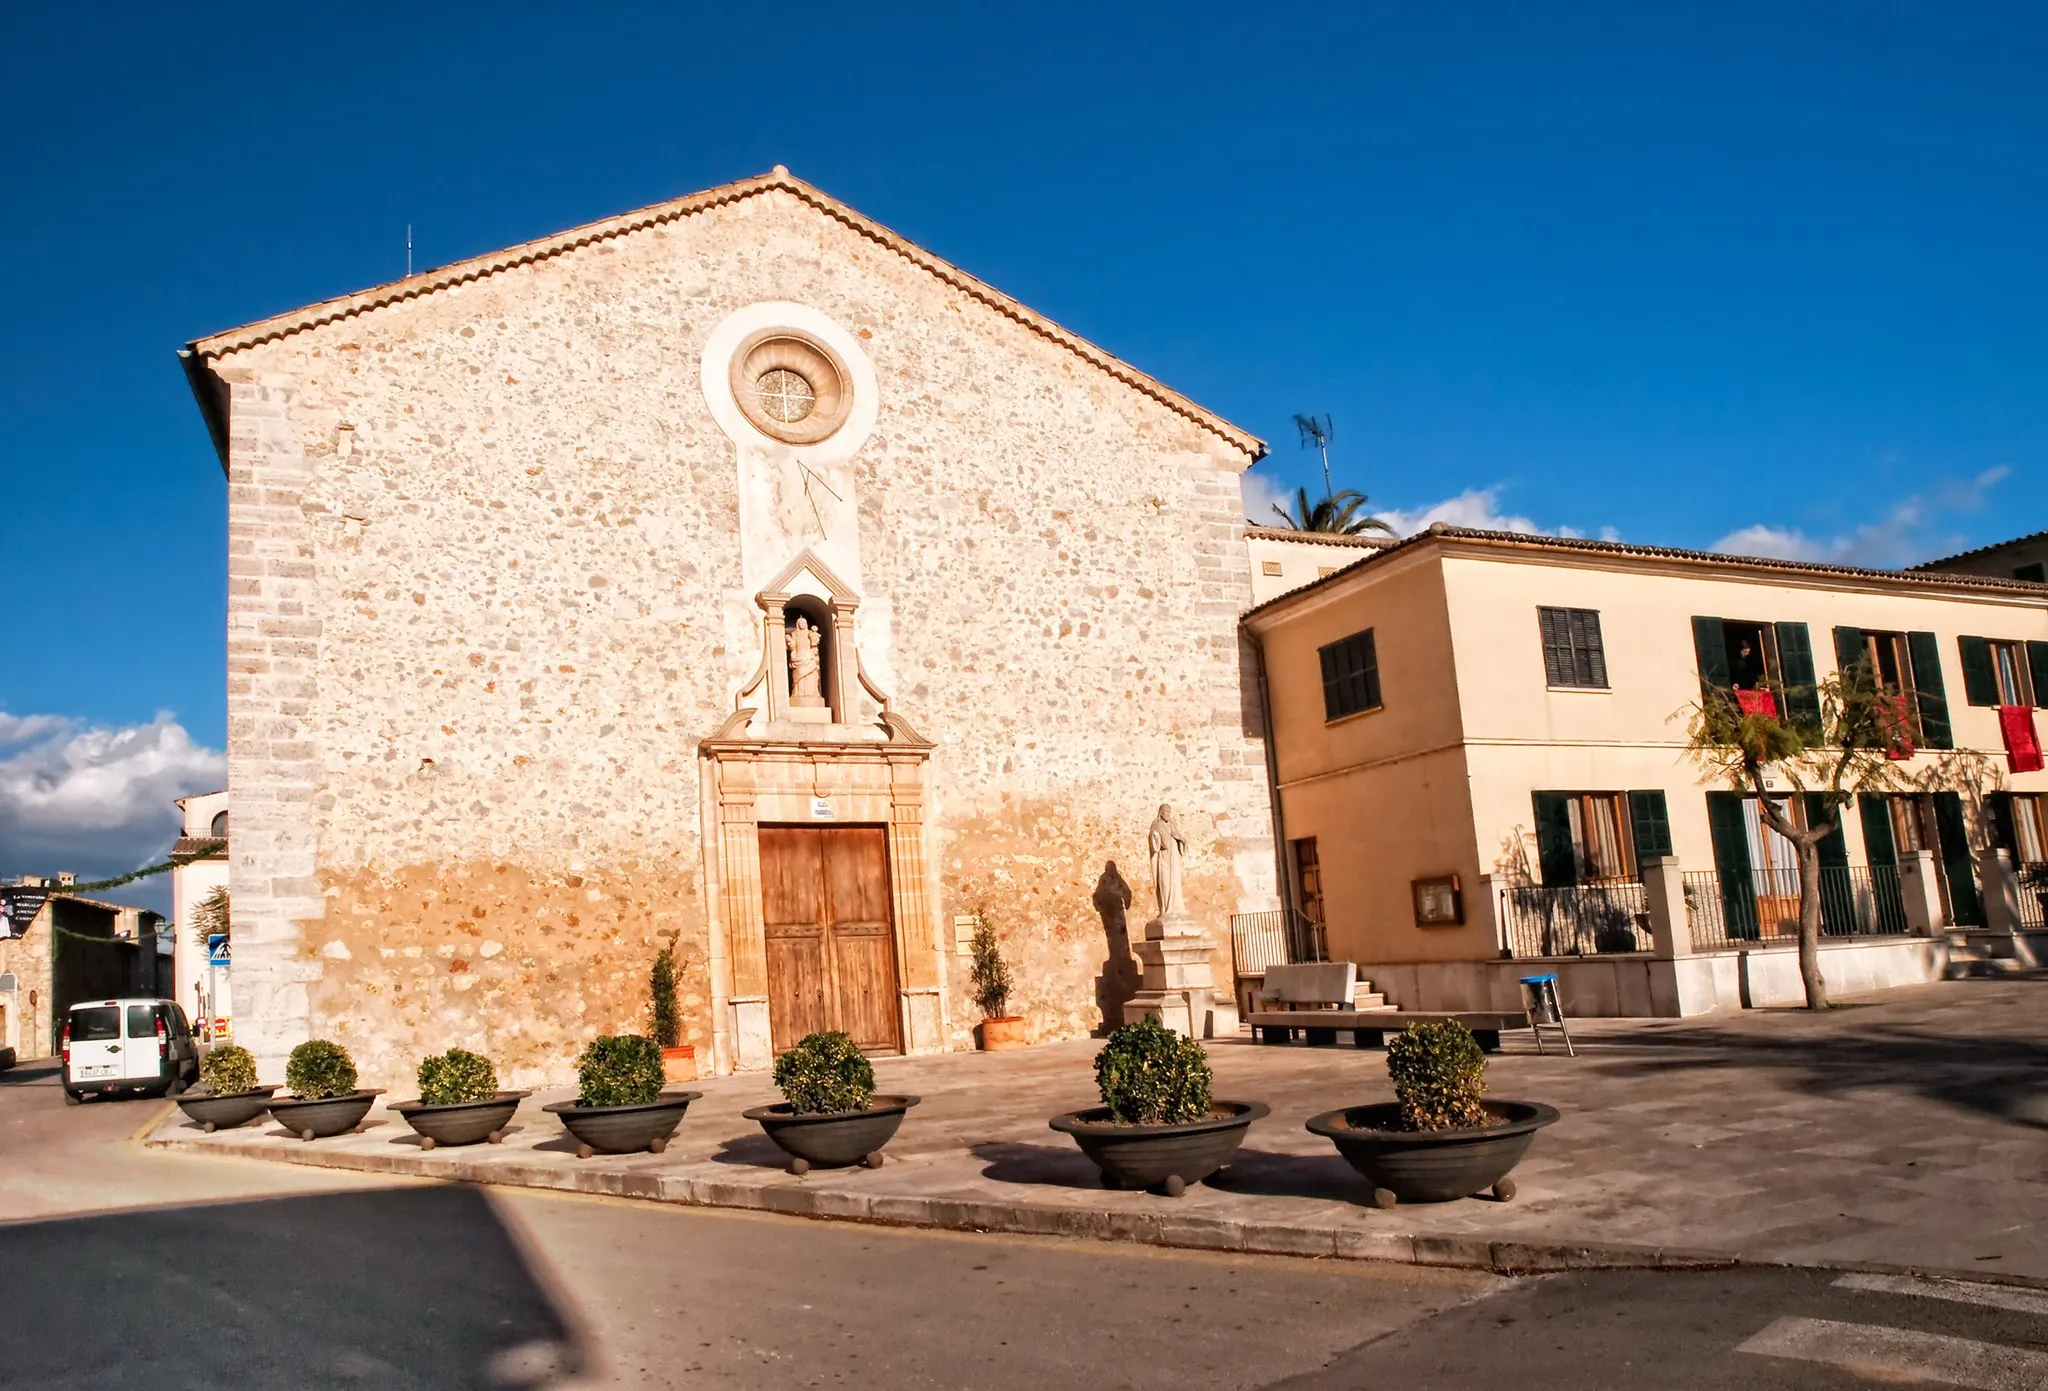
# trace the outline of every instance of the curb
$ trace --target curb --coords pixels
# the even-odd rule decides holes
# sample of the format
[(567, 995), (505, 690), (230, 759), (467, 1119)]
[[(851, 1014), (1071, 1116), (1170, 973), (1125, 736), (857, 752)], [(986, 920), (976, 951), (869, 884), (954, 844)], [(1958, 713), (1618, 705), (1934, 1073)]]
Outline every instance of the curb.
[(1915, 1265), (1850, 1261), (1797, 1261), (1730, 1252), (1611, 1242), (1550, 1242), (1368, 1231), (1186, 1214), (1092, 1210), (1042, 1204), (863, 1193), (793, 1180), (768, 1184), (735, 1182), (645, 1168), (579, 1167), (501, 1158), (482, 1165), (443, 1151), (379, 1154), (214, 1137), (205, 1141), (152, 1135), (146, 1148), (190, 1154), (216, 1154), (327, 1169), (608, 1197), (908, 1228), (1129, 1242), (1170, 1248), (1479, 1270), (1510, 1277), (1581, 1271), (1630, 1270), (1693, 1271), (1739, 1268), (1876, 1273), (2048, 1290), (2048, 1278), (1976, 1270), (1960, 1271)]

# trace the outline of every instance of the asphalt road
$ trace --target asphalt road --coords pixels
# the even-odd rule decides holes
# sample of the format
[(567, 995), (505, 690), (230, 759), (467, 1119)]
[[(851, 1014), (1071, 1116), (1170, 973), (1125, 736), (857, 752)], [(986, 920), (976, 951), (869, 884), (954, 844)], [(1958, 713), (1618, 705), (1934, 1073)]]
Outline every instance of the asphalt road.
[(47, 1069), (0, 1074), (0, 1386), (15, 1387), (661, 1387), (1312, 1388), (1679, 1388), (2048, 1387), (2048, 1293), (1799, 1272), (1613, 1273), (1510, 1282), (1468, 1272), (1184, 1253), (1132, 1246), (914, 1232), (566, 1196), (437, 1185), (143, 1151), (134, 1139), (164, 1102), (65, 1104)]

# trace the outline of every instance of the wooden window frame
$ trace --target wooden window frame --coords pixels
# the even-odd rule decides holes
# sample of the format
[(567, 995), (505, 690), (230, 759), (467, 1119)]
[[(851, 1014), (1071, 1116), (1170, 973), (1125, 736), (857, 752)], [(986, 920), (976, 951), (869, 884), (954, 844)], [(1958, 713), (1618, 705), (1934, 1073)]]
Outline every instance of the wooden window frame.
[[(1368, 628), (1319, 647), (1326, 724), (1384, 708), (1376, 650), (1375, 629)], [(1359, 703), (1351, 704), (1354, 695)]]
[[(2034, 706), (2035, 700), (2030, 675), (2028, 654), (2024, 642), (2010, 640), (1986, 639), (1986, 646), (2001, 706)], [(2008, 683), (2008, 661), (2012, 678)]]
[(1556, 690), (1610, 690), (1599, 610), (1538, 605), (1539, 637), (1543, 652), (1547, 687)]

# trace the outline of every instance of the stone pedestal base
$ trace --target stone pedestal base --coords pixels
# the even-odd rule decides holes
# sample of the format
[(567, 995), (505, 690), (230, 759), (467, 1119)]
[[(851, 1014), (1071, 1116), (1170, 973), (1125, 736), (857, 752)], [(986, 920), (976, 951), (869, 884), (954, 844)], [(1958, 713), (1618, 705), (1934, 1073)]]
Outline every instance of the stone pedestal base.
[(1145, 940), (1132, 944), (1142, 970), (1140, 989), (1123, 1007), (1124, 1022), (1130, 1023), (1151, 1017), (1176, 1034), (1194, 1039), (1235, 1035), (1239, 1022), (1232, 994), (1215, 990), (1211, 966), (1212, 947), (1207, 939), (1197, 934), (1190, 919), (1179, 915), (1171, 921), (1154, 920), (1147, 925)]

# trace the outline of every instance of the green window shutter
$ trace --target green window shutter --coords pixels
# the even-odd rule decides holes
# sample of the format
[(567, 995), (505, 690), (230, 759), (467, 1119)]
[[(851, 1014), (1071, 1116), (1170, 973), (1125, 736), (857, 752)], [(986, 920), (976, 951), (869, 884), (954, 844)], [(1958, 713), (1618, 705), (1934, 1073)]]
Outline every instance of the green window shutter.
[(1639, 869), (1647, 859), (1670, 856), (1674, 853), (1665, 794), (1660, 790), (1630, 791), (1627, 795), (1634, 847)]
[(2028, 641), (2026, 647), (2033, 688), (2034, 704), (2039, 707), (2048, 707), (2048, 642)]
[(1710, 689), (1729, 689), (1732, 685), (1732, 675), (1727, 656), (1723, 619), (1716, 617), (1694, 616), (1691, 620), (1703, 698)]
[(1838, 669), (1845, 680), (1858, 662), (1867, 662), (1868, 657), (1862, 628), (1838, 626), (1832, 630)]
[(1570, 684), (1570, 643), (1565, 610), (1539, 606), (1539, 633), (1545, 661), (1546, 684), (1551, 687), (1561, 687)]
[[(1855, 894), (1848, 868), (1848, 857), (1842, 819), (1847, 810), (1846, 805), (1837, 812), (1834, 827), (1817, 847), (1820, 864), (1820, 890), (1823, 931), (1832, 934), (1852, 934), (1856, 929)], [(1819, 825), (1829, 814), (1822, 794), (1806, 793), (1804, 798), (1807, 826)]]
[(1541, 878), (1544, 887), (1569, 887), (1576, 883), (1577, 857), (1571, 833), (1567, 794), (1539, 791), (1532, 793), (1535, 817)]
[(1933, 793), (1940, 853), (1954, 921), (1958, 926), (1982, 926), (1985, 920), (1976, 881), (1974, 860), (1968, 841), (1965, 818), (1960, 794), (1952, 790)]
[(1812, 740), (1818, 741), (1821, 731), (1821, 710), (1817, 686), (1817, 679), (1808, 626), (1802, 622), (1779, 622), (1774, 625), (1779, 653), (1780, 676), (1784, 685), (1785, 720)]
[(1930, 748), (1944, 750), (1954, 747), (1936, 636), (1931, 632), (1910, 632), (1906, 635), (1912, 669), (1912, 678), (1923, 741)]
[(1867, 862), (1872, 866), (1897, 866), (1897, 852), (1892, 830), (1889, 801), (1885, 795), (1866, 793), (1857, 798), (1865, 844)]
[(1958, 645), (1967, 702), (1974, 706), (1996, 706), (2000, 704), (1999, 686), (1987, 639), (1980, 636), (1959, 636)]
[[(1836, 816), (1836, 825), (1818, 847), (1822, 868), (1848, 866), (1848, 856), (1842, 821), (1847, 809), (1845, 805)], [(1819, 825), (1829, 814), (1823, 795), (1818, 793), (1805, 793), (1804, 797), (1806, 817), (1806, 824), (1810, 827)]]
[(1985, 794), (1985, 808), (1995, 847), (2007, 850), (2017, 860), (2018, 848), (2010, 793), (2001, 791)]
[(1754, 940), (1761, 936), (1753, 881), (1742, 795), (1728, 792), (1708, 792), (1706, 796), (1710, 832), (1720, 889), (1725, 931), (1729, 939)]

